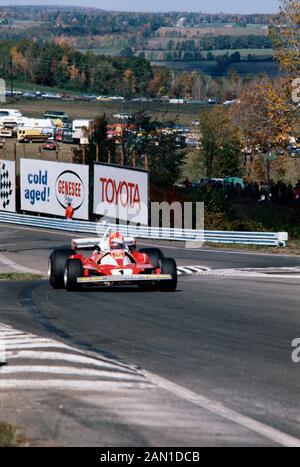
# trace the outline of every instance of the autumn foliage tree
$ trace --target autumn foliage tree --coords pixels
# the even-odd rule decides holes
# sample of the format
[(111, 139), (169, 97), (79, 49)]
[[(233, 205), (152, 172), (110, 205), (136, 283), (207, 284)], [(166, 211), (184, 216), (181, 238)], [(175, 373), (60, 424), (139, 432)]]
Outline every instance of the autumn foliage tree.
[(299, 76), (300, 68), (300, 4), (299, 0), (282, 0), (282, 4), (279, 12), (275, 17), (272, 25), (270, 28), (270, 33), (272, 40), (276, 58), (279, 62), (282, 70), (293, 76)]
[(262, 152), (266, 152), (285, 145), (293, 129), (293, 106), (287, 94), (286, 80), (278, 80), (275, 84), (268, 80), (265, 80), (260, 83), (249, 85), (248, 89), (244, 90), (240, 98), (240, 102), (233, 106), (231, 112), (231, 117), (235, 125), (239, 127), (243, 140), (245, 146), (253, 150), (257, 148)]

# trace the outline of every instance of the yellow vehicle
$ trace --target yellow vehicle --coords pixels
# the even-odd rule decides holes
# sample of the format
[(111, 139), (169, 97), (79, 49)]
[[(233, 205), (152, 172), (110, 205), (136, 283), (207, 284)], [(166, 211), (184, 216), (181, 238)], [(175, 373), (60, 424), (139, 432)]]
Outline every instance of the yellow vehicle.
[(39, 128), (35, 129), (31, 128), (23, 128), (18, 128), (18, 132), (17, 136), (18, 142), (43, 142), (53, 136), (50, 130), (49, 132), (48, 132), (43, 129)]

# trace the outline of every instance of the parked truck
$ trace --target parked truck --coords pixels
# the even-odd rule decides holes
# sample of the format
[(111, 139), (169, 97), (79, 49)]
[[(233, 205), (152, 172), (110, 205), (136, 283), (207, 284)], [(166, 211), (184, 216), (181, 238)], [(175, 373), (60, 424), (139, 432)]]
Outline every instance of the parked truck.
[(72, 128), (73, 143), (76, 144), (88, 144), (88, 140), (91, 130), (93, 120), (82, 119), (78, 119), (73, 121)]
[(18, 142), (24, 142), (22, 143), (29, 142), (29, 143), (36, 142), (45, 142), (43, 141), (54, 139), (53, 134), (53, 128), (40, 128), (24, 127), (20, 127), (18, 130), (17, 136)]

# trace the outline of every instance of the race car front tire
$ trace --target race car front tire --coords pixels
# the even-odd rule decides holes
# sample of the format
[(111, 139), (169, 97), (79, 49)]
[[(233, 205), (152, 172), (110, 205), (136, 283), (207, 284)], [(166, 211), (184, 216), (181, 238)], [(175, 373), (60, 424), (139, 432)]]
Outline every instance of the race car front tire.
[(164, 292), (171, 292), (176, 290), (177, 286), (177, 266), (175, 260), (172, 258), (165, 258), (161, 260), (161, 274), (167, 274), (171, 275), (172, 278), (169, 280), (161, 280), (160, 283), (160, 290)]
[(64, 272), (64, 284), (67, 291), (77, 291), (81, 289), (81, 285), (77, 283), (77, 278), (82, 277), (83, 275), (83, 269), (81, 260), (77, 259), (68, 259), (66, 262)]
[(164, 256), (163, 252), (158, 248), (141, 248), (143, 249), (139, 249), (139, 253), (141, 253), (146, 254), (149, 258), (150, 262), (152, 265), (154, 269), (156, 269), (160, 268), (160, 263)]
[(71, 249), (57, 249), (52, 252), (49, 258), (49, 268), (48, 272), (50, 285), (55, 289), (59, 289), (64, 288), (64, 270), (67, 259), (75, 253), (75, 251)]

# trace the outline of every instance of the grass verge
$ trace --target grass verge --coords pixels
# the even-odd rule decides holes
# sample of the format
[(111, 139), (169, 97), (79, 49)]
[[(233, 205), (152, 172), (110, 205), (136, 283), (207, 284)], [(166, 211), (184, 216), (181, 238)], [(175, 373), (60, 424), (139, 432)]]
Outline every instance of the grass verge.
[(16, 447), (18, 444), (17, 436), (15, 428), (14, 428), (9, 424), (4, 422), (0, 422), (0, 448), (5, 447)]
[(10, 280), (14, 281), (23, 280), (33, 280), (31, 281), (42, 279), (45, 277), (43, 275), (28, 273), (0, 273), (0, 280)]
[(300, 255), (300, 240), (289, 240), (286, 247), (278, 247), (258, 246), (254, 245), (232, 244), (223, 244), (205, 242), (204, 247), (206, 247), (223, 250), (234, 250), (263, 253), (287, 255)]

